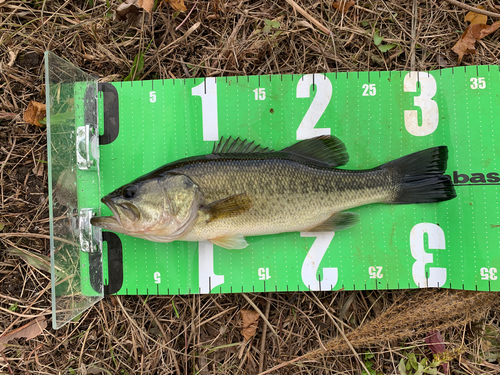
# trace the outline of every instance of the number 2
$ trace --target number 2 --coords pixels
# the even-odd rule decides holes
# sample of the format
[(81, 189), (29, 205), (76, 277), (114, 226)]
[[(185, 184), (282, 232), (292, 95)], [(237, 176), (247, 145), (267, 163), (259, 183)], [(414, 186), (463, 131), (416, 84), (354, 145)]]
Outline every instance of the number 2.
[[(337, 284), (338, 278), (338, 268), (324, 268), (322, 276), (318, 271), (320, 263), (326, 252), (336, 232), (301, 232), (301, 237), (317, 237), (307, 254), (301, 269), (301, 275), (303, 283), (311, 290), (331, 290)], [(316, 280), (319, 275), (320, 281)]]
[(319, 74), (306, 74), (298, 81), (296, 97), (299, 98), (310, 98), (310, 89), (313, 84), (316, 86), (316, 94), (310, 106), (300, 124), (296, 134), (297, 141), (323, 135), (330, 135), (331, 131), (330, 128), (315, 128), (316, 125), (325, 111), (332, 97), (332, 86), (330, 80), (323, 75)]

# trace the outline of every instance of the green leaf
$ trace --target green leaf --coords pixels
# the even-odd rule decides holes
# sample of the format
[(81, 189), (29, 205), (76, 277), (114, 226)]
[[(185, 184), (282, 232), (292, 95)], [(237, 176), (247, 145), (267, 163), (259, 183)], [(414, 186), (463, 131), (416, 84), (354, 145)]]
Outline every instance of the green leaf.
[(375, 32), (373, 38), (374, 44), (378, 46), (380, 45), (384, 38), (385, 37), (380, 36), (379, 34), (379, 30), (377, 29), (375, 29)]
[[(418, 368), (418, 363), (416, 359), (416, 357), (414, 353), (410, 353), (408, 356), (409, 364), (414, 370), (417, 370)], [(408, 370), (408, 367), (407, 368)]]
[(364, 357), (365, 359), (366, 360), (374, 358), (374, 354), (370, 353), (366, 353)]
[(370, 25), (368, 21), (361, 21), (361, 25), (364, 27), (366, 27)]
[(82, 316), (83, 314), (83, 312), (74, 317), (71, 321), (74, 322), (78, 322)]
[(424, 368), (422, 364), (420, 363), (418, 363), (418, 367), (414, 375), (423, 375), (424, 371)]
[(18, 307), (18, 303), (17, 302), (15, 303), (9, 307), (10, 312), (11, 311), (15, 311), (14, 312), (16, 311)]
[(407, 375), (406, 367), (403, 357), (398, 364), (398, 369), (400, 373), (400, 375)]
[(175, 312), (176, 317), (179, 318), (179, 314), (177, 310), (173, 299), (172, 300), (172, 305)]
[(131, 71), (129, 75), (123, 80), (125, 81), (131, 81), (136, 77), (137, 77), (144, 67), (144, 54), (145, 53), (141, 52), (135, 56)]
[(276, 21), (273, 21), (265, 19), (264, 21), (267, 27), (268, 25), (271, 28), (279, 28), (281, 26), (280, 22)]
[(383, 52), (383, 53), (388, 51), (392, 49), (398, 45), (395, 44), (388, 44), (384, 45), (379, 45), (378, 47), (381, 52)]

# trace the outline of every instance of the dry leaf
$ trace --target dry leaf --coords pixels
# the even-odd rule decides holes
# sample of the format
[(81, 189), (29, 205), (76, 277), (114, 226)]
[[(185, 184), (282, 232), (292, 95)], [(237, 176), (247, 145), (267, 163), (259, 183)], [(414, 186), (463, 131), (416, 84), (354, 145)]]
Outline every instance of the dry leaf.
[(481, 24), (475, 24), (471, 25), (466, 29), (461, 38), (451, 49), (458, 55), (458, 63), (460, 63), (464, 55), (474, 54), (476, 53), (475, 44), (476, 41), (481, 39), (497, 30), (500, 26), (500, 20), (491, 25)]
[(184, 3), (184, 0), (164, 0), (169, 3), (175, 11), (180, 11), (185, 12), (187, 9)]
[(43, 176), (44, 172), (44, 163), (40, 162), (38, 162), (32, 170), (34, 174), (40, 177), (41, 176)]
[(244, 337), (247, 343), (256, 333), (258, 326), (258, 320), (260, 315), (256, 311), (250, 310), (241, 310), (240, 315), (243, 322), (242, 327), (241, 333)]
[(7, 66), (12, 67), (14, 64), (17, 57), (19, 51), (17, 50), (9, 50), (9, 63), (8, 61)]
[[(486, 24), (487, 22), (487, 16), (485, 15), (476, 13), (472, 11), (469, 11), (465, 17), (465, 21), (469, 21), (471, 25), (476, 24)], [(485, 8), (481, 6), (477, 7), (480, 9), (484, 9)]]
[(314, 28), (311, 24), (306, 21), (298, 21), (294, 23), (297, 24), (295, 25), (302, 27), (310, 28), (314, 30)]
[(444, 55), (439, 54), (437, 55), (436, 56), (436, 60), (438, 64), (442, 67), (444, 67), (448, 66), (448, 62)]
[(153, 10), (154, 2), (154, 0), (138, 0), (137, 3), (137, 5), (145, 10), (149, 13)]
[(0, 337), (0, 353), (6, 348), (5, 344), (9, 341), (18, 338), (22, 338), (31, 339), (41, 334), (46, 327), (47, 327), (47, 323), (44, 316), (39, 316), (34, 320), (27, 324), (7, 334)]
[(38, 121), (46, 117), (46, 105), (42, 103), (39, 103), (35, 101), (30, 101), (27, 108), (24, 113), (24, 121), (37, 126), (43, 126)]
[(355, 1), (336, 1), (332, 4), (333, 6), (333, 7), (340, 11), (342, 14), (346, 14), (349, 10), (351, 7), (355, 5)]
[(138, 0), (127, 0), (118, 6), (114, 13), (114, 20), (122, 21), (126, 20), (135, 26), (139, 26), (140, 20), (139, 15), (142, 9), (138, 4)]

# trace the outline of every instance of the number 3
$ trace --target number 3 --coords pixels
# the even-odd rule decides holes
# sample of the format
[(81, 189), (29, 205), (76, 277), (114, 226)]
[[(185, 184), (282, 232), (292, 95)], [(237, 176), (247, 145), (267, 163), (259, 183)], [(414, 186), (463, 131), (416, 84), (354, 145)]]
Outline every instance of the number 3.
[(430, 223), (419, 223), (412, 228), (410, 234), (410, 243), (411, 253), (415, 261), (412, 268), (413, 281), (421, 288), (428, 287), (442, 287), (446, 281), (447, 275), (446, 268), (429, 267), (429, 276), (427, 279), (426, 270), (426, 264), (433, 263), (433, 254), (427, 253), (425, 252), (424, 243), (424, 233), (427, 233), (428, 241), (428, 245), (430, 249), (445, 249), (445, 236), (443, 230), (438, 225)]
[(424, 72), (409, 72), (404, 79), (404, 92), (417, 92), (416, 82), (420, 82), (421, 90), (421, 95), (414, 97), (414, 105), (421, 108), (422, 118), (422, 123), (419, 127), (418, 120), (418, 114), (417, 110), (404, 110), (404, 116), (405, 126), (408, 132), (415, 136), (424, 136), (432, 134), (437, 128), (439, 120), (438, 104), (432, 99), (437, 91), (437, 85), (433, 76)]

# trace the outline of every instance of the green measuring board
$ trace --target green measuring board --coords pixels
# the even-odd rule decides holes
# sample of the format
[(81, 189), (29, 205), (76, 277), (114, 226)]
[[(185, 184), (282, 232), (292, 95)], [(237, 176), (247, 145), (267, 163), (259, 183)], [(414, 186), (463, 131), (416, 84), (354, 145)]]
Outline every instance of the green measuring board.
[[(106, 90), (99, 92), (99, 126), (101, 135), (112, 123), (114, 134), (105, 144), (100, 144), (100, 191), (103, 196), (120, 186), (169, 162), (194, 155), (210, 153), (214, 142), (222, 136), (245, 138), (278, 150), (304, 139), (327, 134), (340, 138), (346, 145), (350, 160), (345, 169), (367, 169), (429, 147), (447, 145), (449, 149), (447, 174), (451, 176), (457, 192), (457, 199), (441, 203), (404, 205), (373, 204), (349, 210), (360, 214), (360, 223), (351, 229), (335, 233), (290, 233), (247, 238), (249, 246), (242, 250), (227, 250), (205, 242), (156, 243), (119, 234), (103, 232), (103, 267), (105, 292), (120, 294), (171, 294), (282, 291), (400, 289), (431, 287), (489, 291), (500, 291), (497, 271), (500, 267), (500, 215), (498, 210), (500, 179), (500, 70), (498, 66), (470, 66), (427, 72), (367, 72), (203, 78), (112, 83), (106, 84), (114, 99), (106, 99)], [(111, 215), (109, 209), (101, 203), (101, 215)]]

